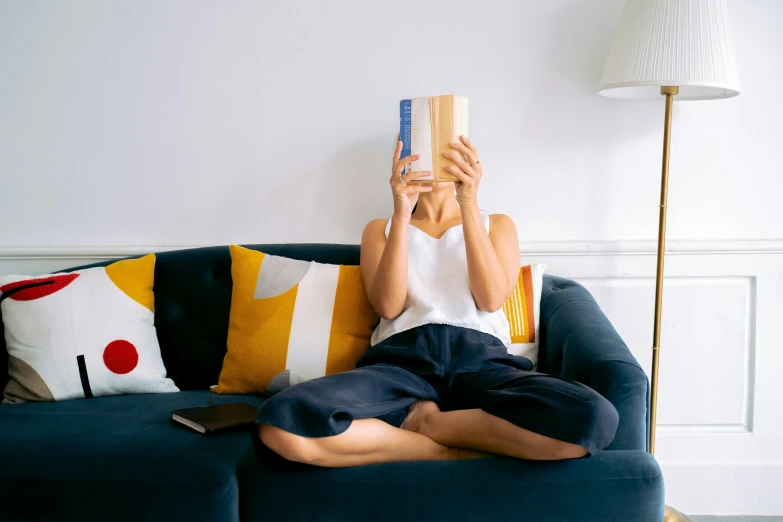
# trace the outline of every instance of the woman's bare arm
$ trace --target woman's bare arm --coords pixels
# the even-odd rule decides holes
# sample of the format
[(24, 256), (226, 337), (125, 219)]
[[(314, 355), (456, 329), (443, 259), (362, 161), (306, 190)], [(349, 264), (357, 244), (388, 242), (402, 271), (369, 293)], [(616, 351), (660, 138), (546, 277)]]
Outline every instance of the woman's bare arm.
[(515, 225), (509, 217), (504, 215), (494, 215), (490, 217), (490, 233), (486, 231), (477, 202), (477, 192), (483, 173), (476, 148), (466, 136), (460, 136), (460, 142), (450, 144), (454, 151), (443, 154), (455, 164), (443, 168), (460, 179), (456, 186), (458, 203), (461, 210), (471, 291), (476, 305), (480, 310), (493, 312), (501, 308), (513, 291), (517, 283), (519, 268), (519, 254), (518, 239)]
[(384, 235), (387, 220), (381, 219), (373, 220), (365, 227), (362, 238), (360, 263), (364, 283), (370, 303), (382, 318), (391, 319), (399, 315), (403, 310), (407, 296), (408, 268), (408, 227), (413, 209), (420, 193), (431, 191), (432, 187), (430, 183), (408, 184), (412, 180), (430, 175), (430, 171), (418, 171), (402, 174), (406, 165), (417, 159), (417, 154), (400, 159), (402, 148), (402, 142), (398, 141), (393, 158), (391, 176), (389, 181), (393, 196), (394, 210), (388, 238)]
[(368, 224), (363, 232), (361, 250), (361, 269), (369, 300), (378, 314), (385, 319), (391, 319), (402, 313), (407, 295), (408, 269), (407, 247), (408, 237), (408, 223), (402, 218), (393, 217), (388, 239), (385, 236), (386, 219), (377, 219)]
[(492, 312), (500, 309), (513, 292), (517, 283), (520, 263), (517, 232), (514, 222), (506, 215), (499, 214), (490, 216), (490, 234), (486, 230), (479, 209), (474, 205), (461, 205), (469, 276), (471, 292), (478, 308), (483, 311)]

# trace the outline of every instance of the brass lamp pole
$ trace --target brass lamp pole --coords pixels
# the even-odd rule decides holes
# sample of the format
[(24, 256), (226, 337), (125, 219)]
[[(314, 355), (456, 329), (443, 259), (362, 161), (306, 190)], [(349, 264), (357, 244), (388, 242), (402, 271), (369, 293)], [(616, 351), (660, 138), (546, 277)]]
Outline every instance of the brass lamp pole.
[[(665, 109), (662, 166), (658, 235), (654, 320), (652, 354), (649, 443), (649, 453), (654, 456), (655, 442), (659, 363), (660, 341), (660, 331), (662, 302), (666, 223), (670, 148), (671, 127), (673, 98), (679, 91), (678, 86), (663, 86), (660, 90), (661, 95), (665, 95)], [(690, 522), (691, 519), (667, 504), (664, 511), (664, 522)]]
[[(654, 454), (656, 432), (662, 301), (672, 110), (674, 96), (683, 101), (727, 98), (739, 95), (740, 87), (728, 23), (728, 15), (725, 0), (626, 0), (601, 79), (600, 94), (612, 98), (646, 100), (655, 100), (665, 95), (664, 135), (659, 216), (652, 356), (649, 438), (649, 453)], [(665, 521), (691, 520), (674, 509), (666, 505), (664, 516)]]
[(665, 108), (662, 171), (659, 216), (655, 303), (652, 352), (651, 393), (650, 416), (649, 449), (650, 454), (654, 455), (658, 383), (659, 360), (663, 281), (668, 185), (669, 167), (669, 160), (673, 98), (679, 91), (678, 86), (665, 86), (660, 89), (661, 95), (665, 96)]

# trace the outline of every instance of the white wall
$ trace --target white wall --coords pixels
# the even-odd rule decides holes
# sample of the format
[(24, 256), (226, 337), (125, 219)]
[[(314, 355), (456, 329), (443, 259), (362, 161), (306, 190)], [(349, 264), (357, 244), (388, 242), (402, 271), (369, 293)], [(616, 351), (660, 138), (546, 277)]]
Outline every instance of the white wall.
[[(217, 2), (202, 0), (113, 2), (0, 0), (0, 272), (45, 270), (157, 247), (245, 242), (358, 242), (364, 222), (390, 213), (387, 179), (400, 98), (454, 92), (471, 98), (471, 135), (481, 152), (486, 175), (480, 194), (481, 207), (512, 215), (519, 228), (523, 254), (549, 263), (552, 272), (582, 280), (593, 292), (643, 364), (649, 365), (654, 267), (653, 243), (656, 234), (663, 102), (628, 102), (601, 98), (595, 91), (623, 0), (366, 2), (356, 1)], [(673, 253), (667, 260), (658, 457), (665, 472), (669, 502), (693, 514), (783, 514), (783, 498), (776, 492), (783, 479), (783, 390), (776, 372), (783, 364), (778, 322), (783, 312), (783, 182), (781, 171), (783, 104), (777, 96), (783, 81), (783, 68), (773, 62), (783, 54), (783, 3), (778, 0), (728, 0), (743, 94), (727, 101), (675, 103), (668, 232)], [(454, 32), (464, 40), (444, 50), (437, 44)], [(400, 13), (416, 10), (419, 23), (401, 23)]]
[[(487, 174), (479, 197), (482, 207), (513, 216), (524, 240), (652, 239), (656, 234), (663, 103), (612, 101), (594, 93), (623, 1), (364, 2), (360, 1), (217, 2), (198, 0), (116, 2), (2, 0), (0, 12), (0, 245), (183, 245), (286, 241), (357, 242), (364, 222), (390, 212), (387, 178), (399, 98), (453, 92), (471, 97), (471, 134), (480, 149)], [(783, 179), (780, 175), (783, 107), (776, 96), (783, 81), (783, 69), (769, 62), (783, 51), (783, 1), (733, 0), (729, 6), (743, 89), (741, 97), (717, 102), (690, 102), (676, 105), (670, 198), (669, 237), (673, 239), (783, 238)], [(420, 23), (402, 23), (400, 15), (418, 6)], [(438, 46), (452, 31), (464, 38), (447, 50)]]

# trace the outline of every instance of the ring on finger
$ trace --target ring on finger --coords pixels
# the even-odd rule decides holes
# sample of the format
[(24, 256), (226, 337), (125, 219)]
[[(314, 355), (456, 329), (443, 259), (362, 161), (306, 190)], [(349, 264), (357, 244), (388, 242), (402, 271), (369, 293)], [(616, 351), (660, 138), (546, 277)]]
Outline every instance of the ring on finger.
[(399, 183), (403, 185), (404, 187), (406, 184), (407, 183), (403, 180), (402, 176), (399, 176), (398, 179)]

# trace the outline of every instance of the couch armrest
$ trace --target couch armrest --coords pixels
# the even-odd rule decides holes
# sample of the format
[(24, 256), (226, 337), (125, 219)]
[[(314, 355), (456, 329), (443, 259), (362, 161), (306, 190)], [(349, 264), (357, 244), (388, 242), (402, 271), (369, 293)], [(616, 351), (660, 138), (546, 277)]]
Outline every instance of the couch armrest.
[(619, 414), (620, 421), (616, 436), (608, 450), (647, 450), (649, 387), (649, 380), (637, 361), (589, 292), (581, 285), (568, 279), (544, 275), (540, 312), (539, 371), (572, 379), (590, 386), (613, 403)]

